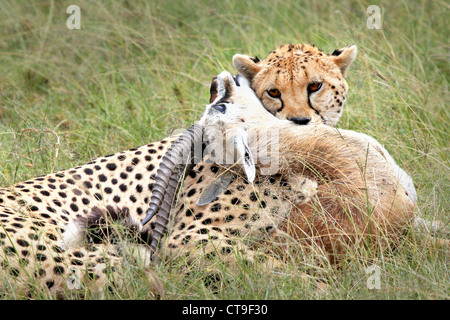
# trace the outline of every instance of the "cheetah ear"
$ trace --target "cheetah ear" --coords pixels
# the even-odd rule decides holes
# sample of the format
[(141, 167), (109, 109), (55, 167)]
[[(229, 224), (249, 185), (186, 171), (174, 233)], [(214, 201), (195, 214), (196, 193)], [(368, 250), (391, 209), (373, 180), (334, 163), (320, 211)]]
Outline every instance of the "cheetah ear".
[(341, 72), (344, 77), (346, 76), (346, 72), (348, 68), (354, 60), (356, 57), (357, 53), (357, 49), (356, 45), (351, 45), (341, 49), (337, 49), (330, 55), (332, 56), (334, 61), (339, 68), (340, 68)]
[(251, 83), (254, 76), (260, 71), (262, 66), (258, 57), (252, 57), (247, 55), (235, 54), (233, 57), (233, 63), (238, 72), (245, 76), (246, 79)]

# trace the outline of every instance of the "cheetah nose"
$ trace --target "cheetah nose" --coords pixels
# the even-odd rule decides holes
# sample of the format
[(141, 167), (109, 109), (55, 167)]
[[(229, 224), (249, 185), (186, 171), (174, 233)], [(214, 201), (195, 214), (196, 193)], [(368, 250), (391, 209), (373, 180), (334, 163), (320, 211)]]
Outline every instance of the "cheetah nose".
[(301, 125), (305, 125), (309, 123), (311, 119), (308, 117), (290, 117), (292, 118), (288, 119), (296, 124)]

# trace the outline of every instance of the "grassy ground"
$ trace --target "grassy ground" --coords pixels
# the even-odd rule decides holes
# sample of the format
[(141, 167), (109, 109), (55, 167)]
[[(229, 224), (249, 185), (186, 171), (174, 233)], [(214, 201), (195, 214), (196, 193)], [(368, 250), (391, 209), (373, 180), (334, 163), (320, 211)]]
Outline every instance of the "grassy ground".
[[(142, 145), (161, 138), (181, 127), (186, 127), (199, 117), (208, 98), (208, 89), (211, 78), (223, 70), (234, 71), (230, 60), (235, 53), (253, 54), (262, 58), (281, 43), (311, 42), (328, 53), (354, 42), (360, 51), (348, 74), (349, 93), (345, 111), (339, 126), (367, 133), (380, 141), (415, 180), (419, 198), (419, 207), (424, 216), (448, 224), (450, 194), (449, 177), (449, 123), (448, 3), (444, 1), (378, 1), (382, 12), (382, 30), (371, 30), (366, 25), (368, 2), (355, 0), (342, 3), (319, 1), (276, 0), (214, 1), (197, 0), (193, 1), (75, 1), (81, 8), (81, 30), (66, 29), (66, 8), (74, 2), (49, 1), (1, 1), (0, 9), (0, 185), (5, 186), (39, 175), (85, 163), (95, 157)], [(328, 299), (449, 299), (449, 253), (433, 246), (424, 247), (421, 236), (413, 233), (407, 237), (396, 252), (382, 257), (376, 263), (381, 269), (381, 289), (372, 291), (367, 288), (366, 264), (356, 259), (341, 271), (329, 269), (320, 271), (329, 284)], [(244, 269), (239, 275), (227, 276), (215, 291), (198, 280), (205, 274), (202, 269), (183, 270), (176, 263), (156, 269), (165, 287), (165, 298), (242, 299), (293, 299), (322, 297), (298, 276), (294, 265), (289, 265), (284, 275), (267, 274), (255, 269)], [(123, 292), (112, 294), (109, 298), (149, 298), (148, 288), (135, 279), (136, 271), (130, 270), (130, 285)]]

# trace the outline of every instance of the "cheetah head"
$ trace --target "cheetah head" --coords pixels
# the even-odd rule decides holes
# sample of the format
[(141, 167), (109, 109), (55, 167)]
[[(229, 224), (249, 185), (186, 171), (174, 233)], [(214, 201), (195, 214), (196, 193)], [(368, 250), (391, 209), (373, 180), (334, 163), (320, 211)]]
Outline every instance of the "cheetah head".
[(245, 76), (258, 97), (268, 111), (280, 119), (287, 119), (299, 124), (312, 124), (323, 123), (329, 125), (335, 125), (341, 117), (348, 87), (344, 78), (348, 68), (356, 57), (357, 47), (353, 45), (337, 50), (330, 54), (326, 54), (312, 45), (306, 44), (290, 44), (281, 46), (276, 50), (271, 52), (265, 60), (260, 60), (256, 57), (238, 54), (233, 57), (233, 62), (238, 72)]

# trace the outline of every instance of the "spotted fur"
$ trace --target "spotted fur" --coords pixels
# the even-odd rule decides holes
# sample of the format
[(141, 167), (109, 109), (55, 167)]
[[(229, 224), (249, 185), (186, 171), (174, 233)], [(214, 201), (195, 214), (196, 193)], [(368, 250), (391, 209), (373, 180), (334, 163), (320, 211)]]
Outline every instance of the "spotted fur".
[[(176, 137), (172, 137), (148, 145), (96, 159), (84, 165), (22, 182), (0, 190), (0, 259), (3, 271), (10, 282), (26, 290), (26, 283), (34, 279), (51, 292), (59, 292), (68, 287), (75, 271), (84, 276), (85, 286), (95, 288), (104, 288), (121, 285), (120, 275), (115, 281), (111, 282), (111, 274), (120, 274), (122, 262), (121, 250), (115, 245), (98, 241), (92, 241), (86, 246), (77, 241), (66, 243), (67, 233), (76, 233), (83, 228), (83, 223), (92, 224), (93, 218), (125, 217), (130, 221), (138, 224), (144, 217), (150, 200), (155, 174), (161, 158)], [(147, 250), (147, 246), (137, 246), (135, 252), (145, 256)], [(152, 229), (150, 224), (147, 231)]]

